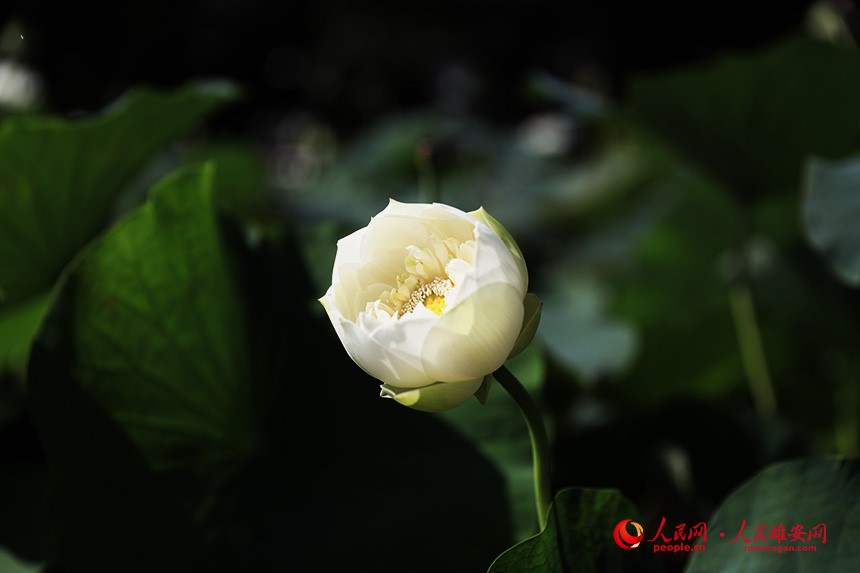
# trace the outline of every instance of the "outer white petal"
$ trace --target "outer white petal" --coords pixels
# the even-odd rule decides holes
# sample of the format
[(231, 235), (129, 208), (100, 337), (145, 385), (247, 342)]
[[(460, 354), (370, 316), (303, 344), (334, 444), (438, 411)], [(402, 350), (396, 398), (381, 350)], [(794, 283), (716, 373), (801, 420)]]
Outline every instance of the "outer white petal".
[(482, 207), (477, 210), (468, 213), (475, 218), (488, 226), (505, 244), (511, 253), (518, 266), (520, 274), (525, 282), (523, 290), (526, 291), (528, 287), (528, 274), (527, 269), (523, 255), (512, 235), (508, 232), (506, 228), (493, 217)]
[(404, 204), (391, 200), (385, 210), (373, 218), (368, 226), (366, 235), (362, 239), (360, 254), (361, 260), (369, 262), (377, 251), (395, 248), (404, 255), (399, 259), (401, 264), (406, 253), (405, 249), (408, 244), (423, 248), (429, 244), (429, 237), (434, 234), (445, 238), (454, 237), (461, 241), (472, 239), (475, 219), (467, 214), (452, 207), (442, 204)]
[(426, 222), (447, 222), (451, 223), (462, 222), (470, 222), (476, 219), (469, 214), (448, 205), (440, 203), (434, 203), (430, 204), (426, 203), (408, 204), (398, 202), (392, 199), (387, 207), (376, 217), (389, 216), (394, 216), (417, 219)]
[(436, 412), (452, 408), (461, 404), (474, 395), (481, 385), (483, 379), (456, 382), (441, 382), (420, 388), (411, 389), (385, 385), (381, 386), (380, 396), (393, 399), (402, 404), (417, 410), (428, 412)]
[(332, 284), (339, 282), (341, 277), (339, 269), (344, 266), (350, 267), (354, 266), (358, 266), (362, 264), (361, 254), (361, 244), (368, 227), (364, 227), (338, 240), (337, 247), (332, 274)]
[(460, 282), (448, 297), (446, 312), (438, 319), (426, 338), (421, 353), (425, 371), (435, 380), (450, 381), (478, 378), (494, 371), (504, 363), (513, 348), (522, 327), (524, 312), (523, 303), (526, 280), (520, 273), (520, 267), (501, 238), (484, 224), (476, 222), (474, 232), (477, 245), (474, 268), (459, 278)]
[(414, 217), (420, 217), (424, 210), (433, 204), (427, 203), (403, 203), (389, 198), (389, 203), (375, 218), (391, 215), (396, 215)]
[(421, 358), (421, 350), (428, 333), (433, 326), (437, 317), (426, 311), (427, 315), (398, 320), (394, 318), (386, 322), (374, 321), (363, 315), (357, 324), (340, 314), (333, 302), (333, 286), (320, 301), (325, 308), (339, 338), (349, 356), (367, 373), (385, 383), (407, 388), (421, 387), (437, 382), (425, 371)]
[(461, 280), (446, 301), (449, 308), (456, 305), (461, 301), (471, 296), (486, 285), (498, 282), (509, 284), (515, 287), (520, 294), (520, 301), (526, 296), (527, 278), (522, 276), (519, 266), (502, 240), (487, 226), (477, 222), (473, 232), (477, 247), (474, 267)]
[(496, 283), (485, 286), (441, 316), (427, 336), (421, 354), (424, 369), (430, 378), (440, 381), (454, 381), (480, 378), (501, 366), (510, 354), (521, 328), (523, 320), (523, 309), (522, 296), (514, 285), (506, 283)]
[(437, 381), (425, 369), (422, 358), (422, 350), (429, 333), (437, 327), (438, 317), (422, 306), (412, 313), (399, 319), (393, 318), (385, 323), (374, 325), (363, 323), (358, 324), (364, 340), (353, 357), (366, 371), (384, 383), (407, 388), (414, 388), (428, 385)]

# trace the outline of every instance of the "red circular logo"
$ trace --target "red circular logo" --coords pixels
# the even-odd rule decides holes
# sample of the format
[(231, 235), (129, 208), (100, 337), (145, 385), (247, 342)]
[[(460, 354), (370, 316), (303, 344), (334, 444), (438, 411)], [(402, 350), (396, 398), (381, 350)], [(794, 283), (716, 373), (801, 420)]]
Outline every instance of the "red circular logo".
[[(643, 528), (640, 524), (629, 519), (626, 519), (619, 522), (614, 528), (613, 537), (616, 544), (621, 548), (627, 550), (631, 550), (638, 547), (644, 538)], [(627, 528), (627, 524), (632, 525), (635, 530), (635, 534), (631, 535)]]

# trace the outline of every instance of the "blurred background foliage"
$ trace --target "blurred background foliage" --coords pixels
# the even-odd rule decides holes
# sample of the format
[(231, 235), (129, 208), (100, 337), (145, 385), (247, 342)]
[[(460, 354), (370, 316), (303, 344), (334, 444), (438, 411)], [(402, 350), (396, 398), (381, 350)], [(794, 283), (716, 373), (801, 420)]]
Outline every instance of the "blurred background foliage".
[[(155, 571), (484, 571), (503, 550), (535, 532), (528, 434), (515, 406), (498, 386), (483, 406), (476, 401), (438, 415), (421, 414), (378, 399), (375, 383), (348, 359), (316, 300), (328, 287), (337, 239), (366, 224), (389, 200), (445, 202), (469, 211), (482, 205), (511, 231), (526, 256), (532, 289), (545, 303), (536, 342), (510, 365), (544, 410), (553, 445), (555, 487), (617, 488), (649, 531), (661, 518), (692, 523), (708, 519), (733, 490), (776, 461), (837, 455), (855, 458), (860, 448), (858, 233), (860, 86), (857, 8), (853, 2), (724, 3), (708, 12), (651, 4), (616, 14), (603, 4), (536, 2), (350, 3), (337, 0), (309, 3), (222, 0), (210, 3), (128, 2), (103, 26), (102, 13), (78, 4), (4, 3), (0, 9), (0, 572)], [(804, 466), (793, 471), (832, 487), (830, 470)], [(748, 515), (743, 491), (720, 515)], [(684, 569), (683, 554), (656, 563), (667, 572)], [(775, 507), (788, 505), (792, 487), (770, 493)]]

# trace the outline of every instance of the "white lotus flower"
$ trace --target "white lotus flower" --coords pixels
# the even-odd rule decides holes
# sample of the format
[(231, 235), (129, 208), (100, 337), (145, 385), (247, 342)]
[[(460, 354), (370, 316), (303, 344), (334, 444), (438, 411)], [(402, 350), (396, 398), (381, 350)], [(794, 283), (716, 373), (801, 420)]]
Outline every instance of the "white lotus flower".
[[(331, 286), (320, 300), (349, 356), (366, 372), (383, 382), (381, 395), (422, 411), (439, 411), (458, 405), (477, 392), (486, 376), (500, 367), (507, 358), (527, 345), (536, 330), (539, 304), (527, 298), (528, 275), (522, 254), (508, 232), (483, 209), (467, 213), (443, 204), (404, 204), (392, 200), (367, 226), (338, 241)], [(529, 312), (524, 312), (524, 299), (528, 301)]]

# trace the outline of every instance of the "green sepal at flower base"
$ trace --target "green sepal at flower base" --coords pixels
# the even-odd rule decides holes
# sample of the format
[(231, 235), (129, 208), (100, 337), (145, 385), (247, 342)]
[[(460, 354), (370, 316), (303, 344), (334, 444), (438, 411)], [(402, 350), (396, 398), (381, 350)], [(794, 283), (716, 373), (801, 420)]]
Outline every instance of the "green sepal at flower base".
[(532, 341), (537, 331), (540, 322), (542, 307), (542, 303), (536, 294), (530, 292), (526, 294), (523, 302), (524, 306), (524, 315), (522, 327), (512, 350), (508, 358), (513, 358), (522, 352)]
[(450, 408), (452, 404), (461, 404), (474, 395), (484, 386), (485, 377), (474, 381), (458, 382), (452, 383), (440, 382), (419, 388), (401, 388), (387, 384), (380, 385), (380, 397), (391, 398), (401, 404), (420, 411), (431, 412), (441, 411)]

